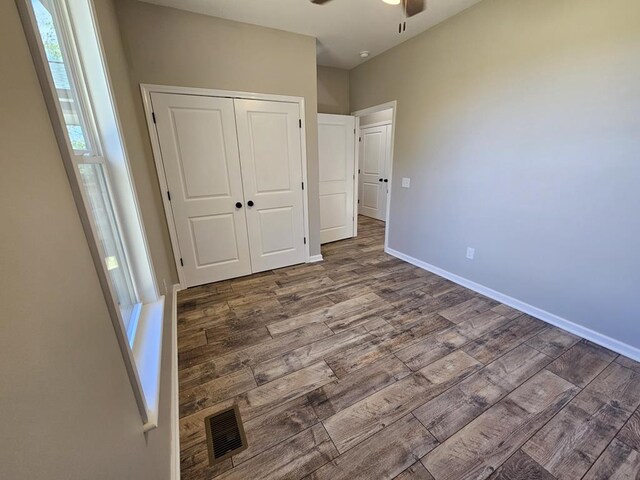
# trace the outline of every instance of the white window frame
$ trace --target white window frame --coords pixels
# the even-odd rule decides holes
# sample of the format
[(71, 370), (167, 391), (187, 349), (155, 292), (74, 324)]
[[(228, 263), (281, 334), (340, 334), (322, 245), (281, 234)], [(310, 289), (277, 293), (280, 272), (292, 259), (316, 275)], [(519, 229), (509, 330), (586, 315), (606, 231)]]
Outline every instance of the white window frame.
[[(84, 134), (89, 148), (85, 151), (74, 150), (68, 132), (63, 112), (36, 20), (31, 0), (16, 0), (63, 161), (110, 315), (145, 431), (157, 427), (158, 417), (161, 350), (164, 312), (164, 298), (159, 293), (149, 253), (113, 95), (107, 67), (103, 57), (103, 49), (92, 0), (48, 0), (56, 4), (59, 42), (63, 44), (63, 59), (71, 72), (72, 93), (77, 97)], [(101, 164), (124, 258), (130, 272), (131, 290), (135, 300), (134, 310), (130, 319), (124, 319), (116, 299), (115, 290), (104, 261), (105, 256), (78, 167), (83, 164)]]

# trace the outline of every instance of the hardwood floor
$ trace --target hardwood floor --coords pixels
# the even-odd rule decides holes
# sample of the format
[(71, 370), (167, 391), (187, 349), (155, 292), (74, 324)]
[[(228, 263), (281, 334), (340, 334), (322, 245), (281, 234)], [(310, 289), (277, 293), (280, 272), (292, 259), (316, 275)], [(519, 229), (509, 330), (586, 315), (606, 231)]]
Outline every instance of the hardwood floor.
[[(432, 479), (555, 480), (640, 479), (640, 365), (614, 353), (383, 253), (384, 223), (364, 217), (359, 218), (359, 237), (323, 246), (323, 263), (297, 266), (190, 289), (179, 293), (178, 318), (181, 461), (182, 479)], [(247, 450), (211, 468), (208, 463), (204, 418), (236, 402), (240, 408), (249, 446)]]

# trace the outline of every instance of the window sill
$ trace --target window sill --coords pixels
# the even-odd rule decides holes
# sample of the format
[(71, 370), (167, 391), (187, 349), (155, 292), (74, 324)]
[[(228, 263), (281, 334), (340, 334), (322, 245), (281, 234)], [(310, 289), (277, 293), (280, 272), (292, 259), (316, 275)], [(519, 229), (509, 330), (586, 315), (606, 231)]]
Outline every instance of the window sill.
[(158, 422), (162, 342), (164, 313), (164, 295), (156, 301), (142, 306), (138, 322), (137, 330), (132, 350), (136, 368), (142, 388), (145, 407), (147, 414), (147, 421), (144, 425), (144, 432), (157, 428)]

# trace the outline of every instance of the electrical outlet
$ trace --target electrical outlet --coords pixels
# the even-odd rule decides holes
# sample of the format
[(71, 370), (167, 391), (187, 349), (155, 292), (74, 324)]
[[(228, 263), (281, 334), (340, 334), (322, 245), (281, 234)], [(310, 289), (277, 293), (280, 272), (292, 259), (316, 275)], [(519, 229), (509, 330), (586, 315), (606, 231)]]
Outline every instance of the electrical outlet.
[(402, 187), (405, 188), (410, 188), (410, 178), (405, 178), (407, 177), (403, 178), (402, 179)]
[(473, 260), (475, 256), (475, 248), (469, 247), (467, 248), (466, 257), (468, 259)]

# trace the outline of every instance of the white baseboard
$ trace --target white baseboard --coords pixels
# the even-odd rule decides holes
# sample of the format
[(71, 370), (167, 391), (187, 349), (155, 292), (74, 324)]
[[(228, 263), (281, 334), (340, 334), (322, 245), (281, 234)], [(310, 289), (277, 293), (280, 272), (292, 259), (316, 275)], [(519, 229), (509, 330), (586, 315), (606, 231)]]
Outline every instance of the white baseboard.
[(183, 288), (178, 284), (174, 284), (172, 290), (172, 303), (171, 326), (172, 343), (171, 368), (171, 394), (172, 398), (171, 405), (171, 453), (170, 466), (171, 470), (170, 475), (171, 480), (180, 480), (180, 451), (179, 428), (179, 408), (178, 375), (178, 357), (177, 326), (177, 292)]
[(405, 254), (387, 247), (385, 252), (408, 263), (433, 273), (449, 280), (532, 316), (590, 341), (634, 360), (640, 361), (640, 349), (636, 348), (625, 343), (588, 328), (575, 323), (544, 310), (477, 283)]
[(307, 263), (314, 263), (321, 262), (323, 261), (323, 257), (320, 253), (319, 255), (314, 255), (309, 257), (309, 259)]

